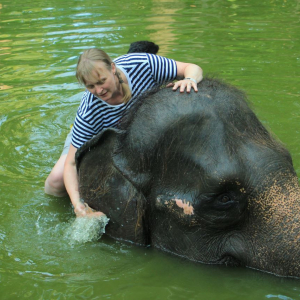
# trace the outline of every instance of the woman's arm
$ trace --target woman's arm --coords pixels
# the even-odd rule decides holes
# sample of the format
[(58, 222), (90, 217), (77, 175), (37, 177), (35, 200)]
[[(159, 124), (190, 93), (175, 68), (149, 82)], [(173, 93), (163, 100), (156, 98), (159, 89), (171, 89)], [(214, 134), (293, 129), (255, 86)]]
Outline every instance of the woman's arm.
[(176, 61), (177, 69), (177, 77), (178, 81), (172, 84), (168, 85), (169, 86), (173, 86), (173, 90), (177, 90), (178, 87), (180, 87), (180, 92), (184, 92), (185, 90), (189, 93), (192, 87), (196, 92), (198, 91), (197, 87), (197, 83), (199, 83), (203, 78), (203, 72), (201, 68), (197, 65), (193, 64), (180, 62)]
[(78, 188), (78, 181), (75, 162), (75, 154), (77, 150), (77, 148), (76, 148), (71, 144), (65, 163), (64, 168), (64, 183), (69, 196), (72, 203), (73, 204), (75, 213), (77, 214), (77, 212), (84, 211), (84, 205), (81, 203)]
[(98, 216), (105, 215), (101, 212), (96, 212), (91, 209), (87, 204), (82, 202), (80, 198), (78, 187), (78, 179), (75, 161), (75, 154), (77, 150), (77, 148), (76, 148), (71, 144), (65, 163), (64, 170), (64, 183), (67, 191), (69, 195), (71, 201), (74, 207), (74, 211), (77, 217), (78, 216)]

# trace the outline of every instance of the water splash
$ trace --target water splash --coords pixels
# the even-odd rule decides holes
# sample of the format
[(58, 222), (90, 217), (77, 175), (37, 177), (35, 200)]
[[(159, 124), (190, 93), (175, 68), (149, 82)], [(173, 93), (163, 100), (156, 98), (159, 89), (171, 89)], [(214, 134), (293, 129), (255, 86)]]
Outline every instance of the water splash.
[(69, 240), (69, 244), (72, 246), (76, 244), (81, 244), (98, 240), (105, 232), (105, 227), (110, 219), (105, 216), (100, 216), (98, 217), (95, 216), (91, 217), (77, 217), (66, 230), (65, 237)]

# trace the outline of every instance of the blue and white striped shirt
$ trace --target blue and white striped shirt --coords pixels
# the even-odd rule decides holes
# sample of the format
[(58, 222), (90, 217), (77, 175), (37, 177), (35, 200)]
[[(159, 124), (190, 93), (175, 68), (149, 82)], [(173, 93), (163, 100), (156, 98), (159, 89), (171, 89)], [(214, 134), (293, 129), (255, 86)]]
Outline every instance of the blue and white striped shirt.
[(116, 127), (125, 110), (129, 108), (133, 102), (134, 99), (144, 92), (167, 81), (175, 80), (177, 73), (176, 61), (152, 54), (144, 53), (133, 53), (131, 54), (124, 55), (114, 60), (117, 67), (119, 69), (125, 74), (133, 97), (125, 104), (111, 105), (98, 98), (86, 90), (82, 98), (81, 103), (78, 109), (72, 132), (72, 144), (75, 148), (79, 148), (87, 141), (104, 129), (110, 127)]

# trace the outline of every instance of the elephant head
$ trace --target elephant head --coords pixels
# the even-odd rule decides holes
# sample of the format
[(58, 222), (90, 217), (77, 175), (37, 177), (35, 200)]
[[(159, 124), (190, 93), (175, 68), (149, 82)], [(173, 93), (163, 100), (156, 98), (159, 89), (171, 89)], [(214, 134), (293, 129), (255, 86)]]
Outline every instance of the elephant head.
[(267, 131), (249, 107), (242, 92), (235, 88), (214, 79), (205, 79), (198, 86), (199, 92), (181, 93), (165, 88), (139, 99), (124, 118), (119, 129), (109, 129), (99, 134), (77, 151), (76, 158), (79, 177), (79, 187), (82, 198), (93, 208), (105, 212), (110, 219), (106, 231), (109, 236), (141, 245), (149, 245), (194, 261), (212, 264), (242, 265), (283, 276), (300, 276), (299, 263), (300, 243), (299, 220), (300, 213), (298, 181), (289, 152)]

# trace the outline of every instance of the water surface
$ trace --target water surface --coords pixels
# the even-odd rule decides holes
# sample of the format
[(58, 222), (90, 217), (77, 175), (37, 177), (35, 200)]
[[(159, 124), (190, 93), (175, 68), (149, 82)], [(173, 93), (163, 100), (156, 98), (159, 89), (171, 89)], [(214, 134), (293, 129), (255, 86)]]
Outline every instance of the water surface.
[(299, 281), (281, 278), (248, 269), (196, 264), (150, 249), (139, 248), (114, 241), (104, 237), (99, 242), (72, 243), (66, 234), (75, 220), (68, 198), (56, 198), (43, 194), (44, 181), (60, 154), (65, 137), (74, 118), (83, 90), (76, 82), (74, 75), (78, 56), (84, 49), (95, 46), (101, 47), (113, 58), (126, 53), (130, 43), (137, 40), (151, 40), (160, 45), (160, 54), (181, 61), (199, 64), (206, 74), (214, 74), (239, 87), (247, 93), (259, 118), (285, 143), (292, 155), (297, 173), (300, 174), (300, 134), (299, 130), (300, 104), (299, 68), (300, 64), (299, 23), (300, 5), (298, 1), (283, 0), (221, 1), (210, 0), (194, 1), (183, 0), (163, 1), (121, 1), (69, 0), (31, 1), (1, 0), (0, 7), (0, 195), (1, 200), (0, 219), (0, 289), (1, 299), (251, 299), (300, 299)]

